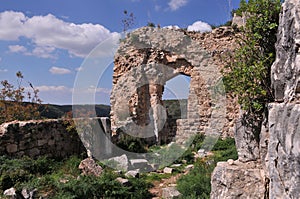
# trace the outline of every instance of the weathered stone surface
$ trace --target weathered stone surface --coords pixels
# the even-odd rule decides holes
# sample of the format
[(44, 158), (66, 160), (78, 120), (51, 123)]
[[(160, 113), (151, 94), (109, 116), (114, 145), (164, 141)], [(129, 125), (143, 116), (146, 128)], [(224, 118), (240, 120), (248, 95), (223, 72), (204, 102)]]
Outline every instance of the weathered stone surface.
[(96, 164), (95, 160), (91, 158), (88, 158), (82, 161), (81, 162), (79, 166), (79, 168), (82, 172), (83, 175), (91, 175), (99, 177), (101, 174), (103, 170), (101, 166), (97, 164)]
[(165, 167), (163, 170), (164, 173), (168, 174), (172, 174), (173, 172), (173, 168)]
[(108, 165), (111, 165), (111, 167), (116, 169), (118, 170), (127, 171), (128, 169), (129, 164), (128, 159), (126, 155), (127, 154), (123, 154), (123, 155), (116, 157), (110, 158), (108, 161)]
[[(300, 2), (297, 0), (286, 0), (283, 4), (278, 35), (276, 60), (272, 67), (272, 85), (275, 92), (275, 98), (278, 103), (270, 103), (266, 120), (262, 122), (261, 131), (259, 138), (259, 158), (255, 155), (256, 162), (238, 163), (236, 160), (233, 165), (229, 165), (219, 162), (213, 173), (211, 198), (267, 198), (274, 199), (281, 198), (285, 199), (300, 198), (300, 131), (300, 98), (299, 94), (300, 62), (299, 52), (300, 40)], [(248, 154), (248, 161), (251, 154), (247, 153), (241, 153), (240, 146), (245, 152), (243, 143), (242, 147), (238, 142), (241, 138), (236, 138), (239, 155)], [(257, 145), (249, 145), (250, 150), (257, 150)], [(253, 165), (248, 167), (250, 163)]]
[[(222, 136), (232, 136), (234, 122), (238, 115), (236, 99), (228, 95), (228, 100), (224, 99), (213, 99), (214, 92), (211, 88), (217, 83), (221, 76), (219, 70), (223, 68), (225, 61), (224, 57), (229, 52), (234, 50), (236, 46), (235, 39), (236, 32), (230, 27), (221, 27), (214, 30), (210, 33), (204, 33), (186, 32), (182, 30), (174, 30), (144, 27), (133, 32), (122, 42), (115, 56), (113, 80), (113, 87), (111, 97), (111, 102), (112, 106), (111, 113), (112, 128), (114, 136), (122, 132), (137, 137), (150, 138), (155, 137), (157, 142), (163, 141), (170, 142), (176, 135), (176, 142), (182, 143), (190, 136), (197, 132), (211, 132), (206, 129), (214, 129), (210, 131), (222, 132)], [(190, 92), (188, 97), (187, 120), (177, 123), (177, 128), (169, 127), (167, 117), (167, 112), (163, 107), (162, 100), (162, 96), (166, 82), (179, 74), (183, 74), (191, 77), (190, 88)], [(217, 122), (210, 121), (219, 118)]]
[(240, 117), (236, 122), (235, 141), (239, 158), (239, 160), (243, 162), (252, 161), (258, 160), (260, 158), (259, 145), (259, 141), (257, 136), (257, 132), (260, 132), (260, 128), (261, 122), (257, 122), (254, 124), (247, 121), (249, 119), (246, 114), (242, 111), (241, 110)]
[(128, 177), (138, 178), (140, 173), (139, 170), (140, 169), (135, 169), (137, 170), (131, 170), (125, 173), (125, 176)]
[(237, 26), (239, 28), (243, 27), (247, 24), (246, 23), (248, 16), (247, 17), (246, 12), (245, 14), (243, 11), (242, 16), (240, 16), (235, 13), (234, 14), (232, 21), (232, 26)]
[(162, 191), (162, 198), (167, 199), (180, 198), (178, 197), (182, 194), (175, 188), (177, 187), (165, 187), (167, 188), (163, 188)]
[(128, 179), (124, 179), (124, 178), (119, 177), (115, 179), (122, 185), (125, 186), (130, 186), (130, 183)]
[(21, 192), (21, 196), (22, 195), (24, 199), (34, 199), (37, 192), (37, 189), (29, 190), (25, 188), (23, 188)]
[(153, 169), (151, 165), (149, 164), (148, 160), (144, 159), (130, 159), (130, 163), (132, 168), (135, 169), (140, 169), (142, 171), (147, 171), (147, 170), (149, 171)]
[(280, 20), (280, 25), (278, 31), (278, 37), (276, 45), (276, 60), (272, 67), (272, 84), (275, 91), (275, 99), (278, 101), (290, 101), (296, 98), (299, 98), (300, 66), (300, 49), (299, 51), (300, 43), (300, 20), (299, 16), (300, 10), (300, 2), (297, 0), (286, 0), (283, 5)]
[(264, 198), (266, 190), (265, 186), (264, 172), (257, 162), (251, 162), (243, 163), (236, 161), (231, 165), (226, 162), (219, 162), (212, 175), (211, 184), (212, 182), (212, 186), (211, 199), (223, 199), (246, 198), (250, 198), (248, 199), (257, 198)]
[(7, 123), (2, 124), (0, 130), (0, 155), (7, 155), (15, 157), (21, 157), (25, 155), (33, 158), (37, 157), (41, 155), (46, 155), (50, 157), (66, 157), (72, 155), (85, 153), (85, 149), (76, 131), (67, 131), (68, 124), (67, 124), (62, 120), (39, 120), (35, 121), (33, 120), (31, 121), (21, 122), (15, 121)]
[(9, 196), (13, 198), (16, 198), (17, 194), (16, 193), (16, 189), (15, 188), (11, 188), (6, 190), (2, 193), (6, 196)]
[(269, 164), (270, 186), (270, 198), (300, 198), (300, 152), (300, 104), (277, 104), (273, 103), (275, 104), (270, 104), (269, 117), (270, 142), (269, 145)]
[[(50, 157), (57, 157), (61, 158), (70, 156), (71, 155), (81, 155), (87, 152), (86, 150), (90, 151), (90, 156), (96, 157), (99, 159), (104, 159), (103, 156), (111, 154), (111, 145), (108, 141), (111, 134), (110, 127), (109, 118), (90, 118), (88, 119), (75, 119), (76, 129), (69, 128), (71, 124), (68, 121), (59, 119), (47, 120), (16, 121), (5, 123), (0, 125), (0, 155), (7, 155), (15, 157), (21, 157), (25, 155), (34, 158), (42, 155), (46, 155)], [(80, 127), (84, 125), (84, 129)]]

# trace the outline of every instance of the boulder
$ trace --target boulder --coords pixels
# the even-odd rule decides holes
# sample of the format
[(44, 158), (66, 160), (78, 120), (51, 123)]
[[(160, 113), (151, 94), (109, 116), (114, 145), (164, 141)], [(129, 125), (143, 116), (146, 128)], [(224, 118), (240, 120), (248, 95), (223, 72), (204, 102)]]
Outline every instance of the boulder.
[(116, 157), (115, 157), (108, 159), (108, 163), (107, 161), (108, 166), (109, 166), (117, 170), (127, 171), (128, 169), (129, 164), (128, 159), (126, 155), (127, 154), (123, 154), (123, 155)]
[(165, 187), (167, 188), (163, 188), (162, 191), (162, 198), (167, 199), (179, 198), (180, 194), (181, 195), (179, 191), (175, 188), (177, 187)]
[(94, 159), (90, 158), (88, 158), (82, 161), (81, 162), (79, 166), (79, 169), (82, 171), (83, 175), (93, 175), (99, 177), (101, 174), (103, 170), (102, 167), (95, 162)]
[(244, 163), (240, 162), (231, 165), (226, 162), (219, 162), (212, 175), (211, 184), (212, 184), (211, 199), (221, 199), (244, 198), (265, 198), (265, 193), (267, 190), (265, 183), (264, 172), (257, 162), (250, 162)]

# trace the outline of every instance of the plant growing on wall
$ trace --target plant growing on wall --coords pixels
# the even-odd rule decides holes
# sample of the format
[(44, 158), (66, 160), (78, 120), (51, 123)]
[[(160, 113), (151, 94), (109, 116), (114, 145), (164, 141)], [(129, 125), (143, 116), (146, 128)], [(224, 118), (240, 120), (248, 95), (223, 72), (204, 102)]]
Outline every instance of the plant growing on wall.
[(27, 90), (22, 84), (24, 78), (22, 73), (20, 71), (16, 73), (17, 81), (17, 86), (15, 86), (6, 80), (1, 81), (2, 88), (0, 94), (0, 124), (6, 122), (17, 120), (25, 120), (36, 119), (40, 117), (39, 106), (42, 102), (38, 96), (39, 90), (34, 88), (30, 82)]
[(241, 28), (242, 36), (239, 41), (240, 46), (232, 57), (228, 63), (226, 72), (224, 72), (224, 80), (227, 91), (230, 91), (237, 95), (242, 108), (249, 113), (257, 114), (262, 112), (266, 106), (266, 103), (273, 101), (273, 94), (270, 86), (271, 82), (270, 77), (270, 68), (275, 59), (275, 48), (276, 36), (279, 20), (279, 16), (281, 5), (281, 0), (249, 0), (247, 3), (245, 0), (241, 0), (240, 4), (240, 8), (236, 10), (236, 13), (240, 15), (243, 13), (247, 16), (247, 21), (245, 27)]

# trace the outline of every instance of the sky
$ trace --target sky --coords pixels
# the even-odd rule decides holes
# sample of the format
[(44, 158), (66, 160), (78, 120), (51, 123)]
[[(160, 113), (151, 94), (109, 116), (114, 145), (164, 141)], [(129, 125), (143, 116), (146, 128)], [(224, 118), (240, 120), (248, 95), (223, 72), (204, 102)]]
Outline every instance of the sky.
[[(133, 29), (144, 26), (151, 22), (162, 27), (175, 26), (195, 31), (210, 31), (210, 25), (220, 25), (231, 19), (231, 10), (237, 8), (240, 0), (0, 0), (0, 80), (7, 80), (16, 85), (16, 72), (21, 71), (24, 77), (23, 86), (29, 88), (29, 81), (39, 92), (39, 96), (44, 104), (70, 104), (74, 103), (72, 96), (78, 75), (81, 71), (87, 59), (95, 47), (100, 45), (109, 38), (123, 31), (122, 21), (125, 17), (124, 10), (134, 15), (134, 22)], [(100, 71), (104, 71), (96, 85), (91, 85), (89, 89), (81, 91), (82, 96), (89, 92), (94, 92), (94, 102), (98, 104), (109, 104), (109, 99), (112, 83), (113, 59), (110, 64), (103, 66), (99, 65)], [(187, 95), (188, 89), (176, 89), (182, 91), (180, 99)], [(172, 81), (176, 84), (176, 79), (168, 82), (168, 87), (172, 88)], [(172, 94), (166, 88), (166, 96), (171, 98)], [(83, 99), (77, 103), (91, 103)]]

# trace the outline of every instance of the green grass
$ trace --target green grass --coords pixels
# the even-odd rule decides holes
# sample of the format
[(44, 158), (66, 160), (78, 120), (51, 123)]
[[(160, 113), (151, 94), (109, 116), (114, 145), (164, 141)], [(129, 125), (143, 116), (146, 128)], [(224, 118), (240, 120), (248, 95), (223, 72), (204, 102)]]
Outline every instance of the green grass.
[(2, 195), (4, 190), (13, 187), (20, 191), (24, 188), (30, 190), (37, 189), (38, 191), (37, 197), (60, 198), (75, 199), (88, 198), (152, 198), (148, 190), (151, 185), (146, 180), (129, 178), (130, 186), (122, 186), (119, 182), (115, 180), (118, 177), (125, 177), (115, 173), (110, 169), (104, 169), (103, 173), (100, 177), (90, 176), (84, 176), (80, 175), (80, 170), (78, 169), (81, 159), (74, 156), (64, 160), (57, 160), (45, 157), (42, 157), (35, 160), (29, 158), (13, 159), (4, 156), (0, 156), (0, 195)]

